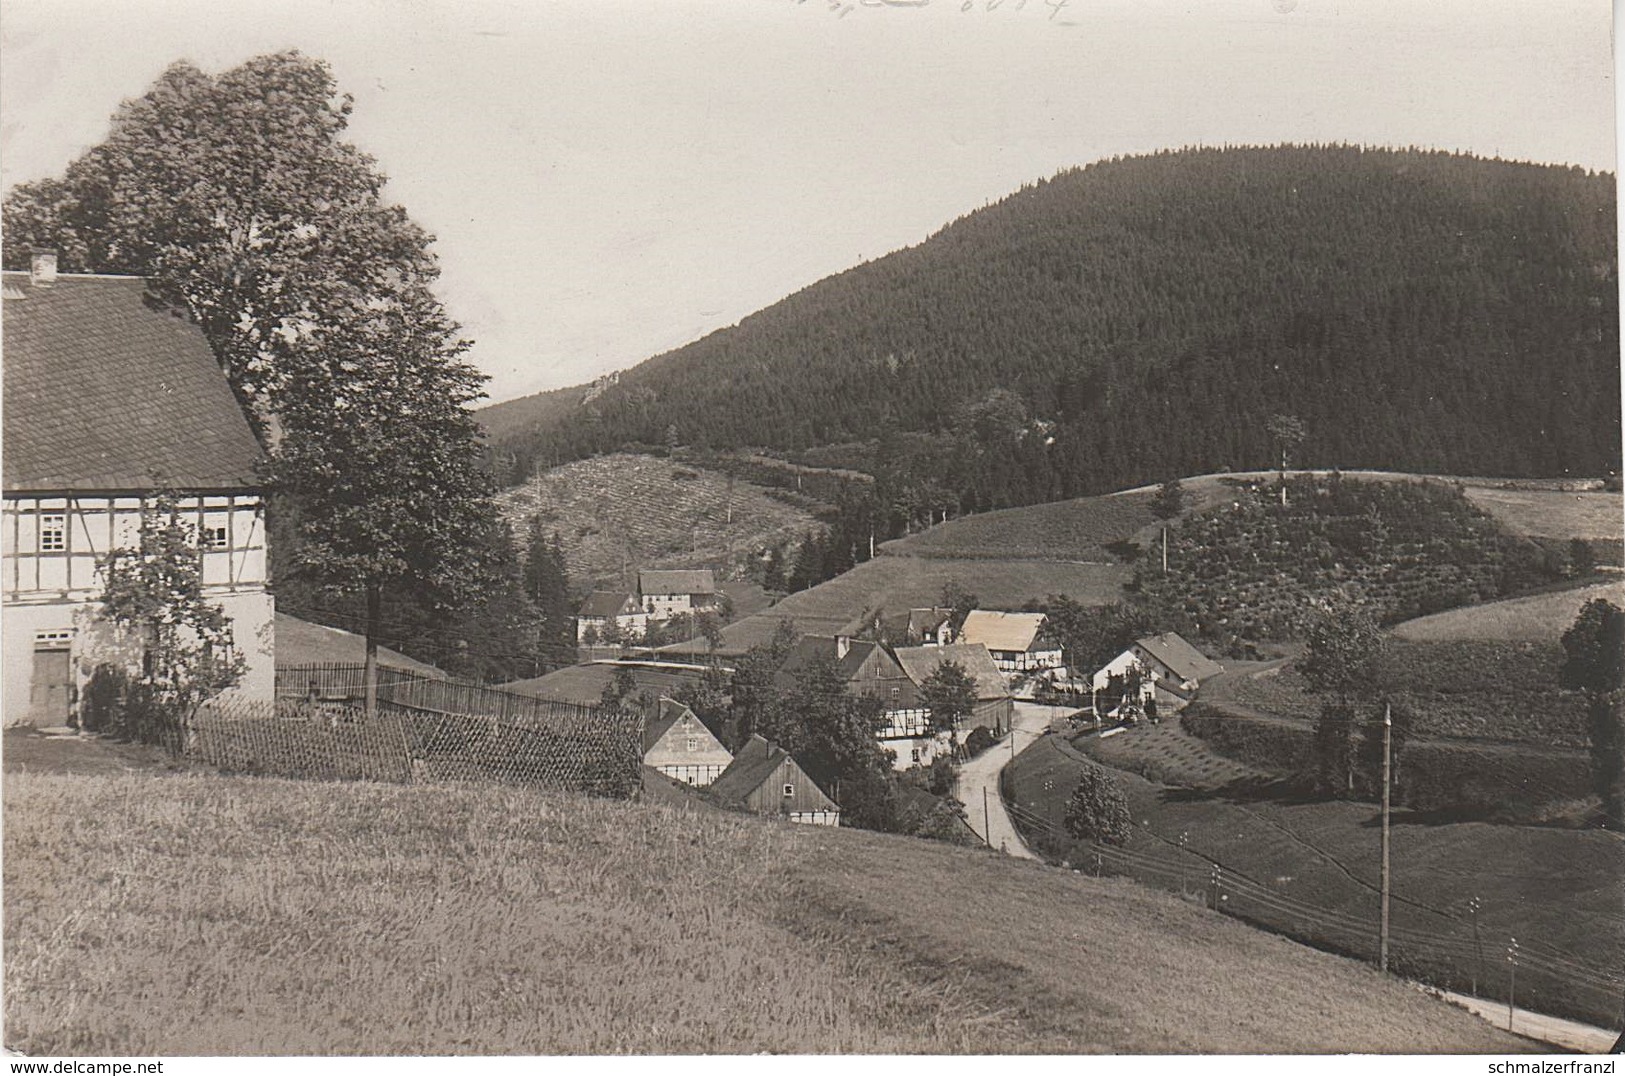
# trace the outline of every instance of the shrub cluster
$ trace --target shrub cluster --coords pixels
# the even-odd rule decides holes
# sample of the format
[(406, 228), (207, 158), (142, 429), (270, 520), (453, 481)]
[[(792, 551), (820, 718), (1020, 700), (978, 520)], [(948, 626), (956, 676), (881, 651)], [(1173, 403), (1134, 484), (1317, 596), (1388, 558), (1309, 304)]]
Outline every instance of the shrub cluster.
[(1454, 486), (1434, 481), (1396, 482), (1353, 481), (1334, 476), (1299, 476), (1287, 482), (1288, 504), (1281, 505), (1276, 486), (1253, 484), (1230, 507), (1192, 517), (1170, 533), (1169, 572), (1146, 564), (1136, 574), (1135, 587), (1159, 618), (1174, 626), (1237, 646), (1241, 640), (1296, 639), (1309, 609), (1337, 598), (1369, 607), (1384, 624), (1499, 597), (1561, 578), (1572, 569), (1567, 553), (1509, 534)]

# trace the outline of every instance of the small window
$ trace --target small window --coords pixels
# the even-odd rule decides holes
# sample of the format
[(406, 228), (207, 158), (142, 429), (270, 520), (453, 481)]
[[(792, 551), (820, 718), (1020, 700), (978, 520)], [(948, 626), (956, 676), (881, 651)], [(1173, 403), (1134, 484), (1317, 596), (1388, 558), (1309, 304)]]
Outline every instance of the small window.
[(224, 526), (208, 526), (201, 529), (201, 545), (206, 550), (224, 550), (228, 548), (228, 529)]
[(40, 517), (39, 548), (41, 552), (62, 552), (66, 550), (66, 517), (62, 515), (45, 515)]
[(794, 793), (794, 784), (786, 783), (783, 787), (783, 796), (787, 798), (793, 797)]
[(699, 747), (699, 741), (697, 736), (689, 736), (686, 740), (686, 750), (690, 752), (698, 751)]
[(896, 699), (900, 697), (900, 688), (895, 686), (890, 689), (890, 695), (892, 699)]
[(920, 750), (916, 747), (911, 750), (911, 761), (916, 764), (920, 762)]
[(36, 632), (34, 636), (34, 649), (39, 650), (61, 650), (70, 648), (73, 637), (73, 630), (44, 631)]

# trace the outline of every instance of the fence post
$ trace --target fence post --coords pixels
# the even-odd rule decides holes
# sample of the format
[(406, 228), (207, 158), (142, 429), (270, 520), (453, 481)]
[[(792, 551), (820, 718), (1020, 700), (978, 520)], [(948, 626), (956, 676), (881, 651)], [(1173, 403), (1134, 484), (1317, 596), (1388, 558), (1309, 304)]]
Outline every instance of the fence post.
[(1212, 909), (1216, 911), (1220, 910), (1222, 877), (1222, 872), (1220, 866), (1214, 863), (1210, 875), (1210, 885)]

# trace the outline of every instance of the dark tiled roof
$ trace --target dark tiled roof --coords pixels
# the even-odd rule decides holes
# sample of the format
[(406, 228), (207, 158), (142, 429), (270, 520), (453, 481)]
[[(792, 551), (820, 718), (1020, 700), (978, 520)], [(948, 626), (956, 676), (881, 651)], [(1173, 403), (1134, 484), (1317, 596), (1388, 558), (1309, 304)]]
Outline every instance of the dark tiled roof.
[(1007, 698), (1011, 695), (1007, 682), (998, 669), (986, 647), (979, 643), (971, 644), (958, 643), (945, 646), (896, 648), (893, 652), (899, 664), (917, 686), (923, 684), (941, 664), (950, 661), (958, 662), (976, 684), (978, 701)]
[(50, 287), (32, 284), (27, 273), (5, 273), (4, 278), (4, 486), (7, 491), (255, 488), (260, 448), (199, 328), (171, 311), (148, 304), (144, 279), (132, 277), (59, 276)]
[(579, 610), (578, 615), (584, 617), (599, 617), (606, 618), (618, 616), (625, 612), (636, 612), (638, 607), (632, 596), (625, 593), (594, 591), (588, 597)]
[(759, 735), (753, 735), (747, 744), (734, 756), (734, 760), (709, 787), (708, 793), (720, 803), (742, 803), (749, 794), (759, 788), (782, 762), (789, 757), (788, 752), (771, 744)]
[(779, 670), (779, 675), (793, 679), (820, 657), (830, 661), (843, 679), (850, 681), (857, 675), (866, 659), (878, 644), (864, 640), (850, 640), (846, 655), (838, 657), (838, 636), (804, 635), (797, 641), (787, 655)]
[(1155, 657), (1182, 679), (1193, 681), (1199, 681), (1223, 671), (1223, 666), (1208, 658), (1177, 633), (1166, 633), (1137, 640), (1137, 644)]
[(711, 570), (647, 570), (639, 572), (639, 590), (641, 595), (662, 594), (714, 594), (717, 590), (714, 574)]
[(686, 714), (693, 716), (690, 708), (670, 698), (662, 697), (659, 701), (656, 715), (645, 726), (643, 736), (643, 747), (645, 754)]

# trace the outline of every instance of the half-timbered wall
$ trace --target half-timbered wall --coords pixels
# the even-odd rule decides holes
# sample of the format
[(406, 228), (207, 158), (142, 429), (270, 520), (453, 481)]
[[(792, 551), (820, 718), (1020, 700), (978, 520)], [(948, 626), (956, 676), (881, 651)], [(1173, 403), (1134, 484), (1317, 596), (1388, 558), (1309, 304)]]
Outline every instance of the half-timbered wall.
[[(7, 494), (0, 518), (0, 591), (5, 607), (0, 643), (3, 660), (6, 723), (41, 721), (31, 701), (40, 650), (67, 648), (71, 656), (75, 694), (91, 672), (87, 643), (103, 581), (98, 569), (112, 549), (137, 547), (143, 500), (139, 495), (83, 495)], [(274, 607), (268, 590), (268, 555), (263, 505), (257, 494), (187, 494), (176, 498), (181, 517), (197, 530), (205, 597), (220, 606), (232, 623), (235, 646), (247, 661), (247, 672), (233, 695), (270, 699), (274, 688)]]

